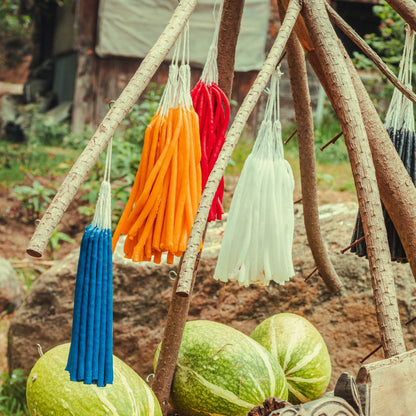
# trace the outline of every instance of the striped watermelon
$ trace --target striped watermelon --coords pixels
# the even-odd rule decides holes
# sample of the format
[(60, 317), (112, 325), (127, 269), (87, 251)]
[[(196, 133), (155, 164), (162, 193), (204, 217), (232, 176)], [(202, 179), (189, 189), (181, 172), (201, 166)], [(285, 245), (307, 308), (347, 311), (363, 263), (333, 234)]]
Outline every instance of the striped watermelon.
[(50, 350), (39, 359), (31, 371), (27, 383), (27, 403), (31, 416), (47, 416), (51, 415), (62, 416), (161, 416), (162, 414), (158, 401), (149, 387), (133, 370), (119, 359), (114, 356), (114, 383), (105, 387), (98, 387), (94, 385), (86, 385), (80, 382), (70, 382), (69, 373), (65, 371), (69, 350), (69, 344), (62, 344)]
[(262, 322), (250, 336), (271, 352), (279, 361), (285, 373), (288, 382), (289, 396), (288, 400), (294, 404), (302, 403), (319, 398), (325, 391), (329, 383), (331, 375), (331, 366), (330, 357), (325, 342), (316, 328), (307, 320), (299, 315), (288, 313), (282, 313), (273, 316)]
[[(266, 398), (276, 396), (283, 399), (287, 399), (287, 384), (282, 370), (276, 359), (264, 348), (252, 339), (239, 331), (225, 325), (210, 321), (198, 320), (188, 322), (185, 327), (173, 382), (170, 400), (173, 407), (183, 416), (201, 416), (216, 415), (243, 416), (255, 406), (262, 404)], [(154, 360), (156, 364), (160, 348), (160, 344)]]

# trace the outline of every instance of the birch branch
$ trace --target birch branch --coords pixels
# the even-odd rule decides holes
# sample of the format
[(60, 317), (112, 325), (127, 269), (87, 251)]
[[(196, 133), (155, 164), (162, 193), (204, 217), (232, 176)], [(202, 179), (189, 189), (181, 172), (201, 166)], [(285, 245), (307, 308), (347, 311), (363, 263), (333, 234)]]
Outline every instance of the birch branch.
[(254, 108), (272, 73), (274, 71), (299, 14), (301, 7), (299, 0), (291, 0), (288, 7), (286, 16), (283, 22), (276, 39), (263, 66), (246, 97), (241, 105), (227, 136), (223, 147), (209, 177), (202, 195), (200, 203), (192, 230), (188, 241), (187, 248), (183, 256), (183, 262), (179, 278), (177, 293), (183, 296), (189, 296), (195, 262), (211, 204), (221, 178), (232, 154), (234, 148), (242, 132), (250, 114)]
[(61, 220), (63, 214), (99, 157), (120, 124), (142, 93), (174, 44), (197, 4), (197, 0), (181, 0), (164, 30), (152, 48), (142, 62), (138, 69), (105, 117), (90, 140), (87, 146), (74, 164), (42, 218), (34, 233), (27, 249), (28, 254), (35, 257), (41, 257), (55, 228)]
[(298, 133), (300, 171), (301, 175), (302, 198), (302, 202), (304, 209), (304, 220), (306, 232), (310, 248), (321, 277), (330, 291), (335, 292), (341, 290), (342, 284), (336, 272), (330, 259), (321, 234), (319, 222), (318, 201), (316, 179), (316, 169), (313, 122), (311, 103), (309, 92), (304, 54), (295, 34), (293, 32), (287, 43), (287, 57), (289, 68), (289, 72)]
[(357, 196), (364, 226), (377, 318), (386, 357), (390, 357), (406, 351), (400, 322), (389, 249), (374, 166), (363, 120), (361, 114), (359, 104), (348, 70), (338, 46), (338, 39), (330, 23), (325, 7), (325, 0), (309, 0), (305, 2), (303, 16), (308, 27), (318, 57), (325, 69), (325, 75), (328, 81), (327, 86), (331, 91), (336, 111), (341, 123), (349, 155), (357, 192)]
[(408, 88), (400, 81), (386, 64), (382, 60), (378, 55), (358, 34), (342, 17), (338, 15), (334, 9), (326, 2), (326, 6), (330, 20), (348, 37), (359, 47), (362, 51), (390, 81), (393, 85), (415, 104), (416, 104), (416, 94)]
[(407, 22), (414, 31), (416, 31), (416, 5), (414, 0), (386, 0), (387, 3)]

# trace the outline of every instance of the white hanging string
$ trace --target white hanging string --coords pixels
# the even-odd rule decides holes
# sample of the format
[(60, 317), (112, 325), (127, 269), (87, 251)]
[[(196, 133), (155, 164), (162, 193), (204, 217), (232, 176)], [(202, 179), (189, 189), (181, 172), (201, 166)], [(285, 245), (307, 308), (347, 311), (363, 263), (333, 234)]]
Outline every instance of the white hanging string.
[(279, 82), (280, 78), (283, 74), (280, 70), (280, 65), (271, 76), (270, 87), (268, 91), (269, 97), (267, 101), (263, 120), (258, 133), (253, 149), (253, 154), (266, 152), (274, 160), (284, 158), (284, 154), (282, 141), (280, 115), (280, 89)]
[(271, 77), (270, 93), (266, 106), (264, 119), (261, 125), (252, 151), (246, 160), (232, 200), (216, 268), (214, 278), (221, 281), (236, 280), (245, 287), (253, 283), (268, 284), (272, 280), (281, 285), (294, 275), (292, 256), (292, 249), (294, 226), (293, 197), (294, 181), (292, 170), (289, 164), (283, 157), (279, 105), (279, 79), (282, 74), (278, 68)]
[[(414, 132), (415, 128), (413, 108), (413, 103), (398, 90), (395, 87), (392, 97), (386, 116), (385, 124), (386, 128), (393, 128), (394, 133), (395, 132), (403, 128), (403, 129)], [(412, 89), (412, 72), (414, 48), (414, 31), (412, 30), (407, 25), (405, 26), (406, 36), (402, 58), (399, 65), (399, 72), (398, 79), (404, 83), (409, 89)]]
[(218, 47), (217, 48), (218, 42), (219, 32), (221, 13), (222, 15), (223, 2), (221, 1), (219, 6), (217, 10), (218, 0), (214, 3), (213, 12), (213, 17), (215, 29), (214, 32), (210, 47), (208, 51), (207, 58), (203, 70), (201, 77), (201, 80), (208, 85), (214, 83), (218, 84), (218, 69), (217, 65)]
[(192, 105), (192, 99), (190, 94), (191, 72), (189, 61), (189, 27), (188, 22), (185, 27), (183, 33), (182, 46), (182, 59), (181, 64), (179, 69), (178, 80), (178, 104), (182, 105), (185, 108), (190, 108)]
[(103, 180), (101, 184), (99, 193), (96, 204), (94, 217), (92, 223), (92, 225), (101, 229), (111, 229), (111, 188), (110, 179), (111, 169), (112, 147), (112, 140), (111, 138), (108, 145), (107, 152), (104, 173)]

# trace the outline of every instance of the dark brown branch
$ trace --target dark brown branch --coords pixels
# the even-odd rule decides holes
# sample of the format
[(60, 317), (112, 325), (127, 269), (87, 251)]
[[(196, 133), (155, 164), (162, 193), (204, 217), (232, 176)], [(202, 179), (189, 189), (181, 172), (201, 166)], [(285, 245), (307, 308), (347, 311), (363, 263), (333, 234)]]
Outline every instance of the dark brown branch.
[(348, 23), (344, 21), (328, 3), (325, 4), (330, 18), (333, 23), (342, 30), (344, 34), (348, 36), (362, 51), (390, 81), (393, 85), (415, 104), (416, 104), (416, 94), (402, 83), (382, 60), (373, 49), (372, 50), (369, 46)]
[(322, 151), (327, 147), (332, 144), (333, 144), (343, 135), (342, 131), (339, 133), (333, 138), (324, 145), (320, 147), (321, 152)]
[(297, 134), (297, 130), (296, 128), (284, 142), (284, 145), (287, 145), (290, 140)]
[(235, 52), (240, 29), (241, 20), (244, 7), (244, 0), (224, 0), (218, 39), (218, 55), (217, 62), (219, 74), (224, 74), (219, 79), (219, 86), (230, 99), (231, 96), (234, 74), (235, 58)]
[(343, 254), (350, 249), (361, 242), (365, 239), (365, 236), (362, 237), (356, 240), (348, 246), (343, 249), (340, 250), (340, 253)]

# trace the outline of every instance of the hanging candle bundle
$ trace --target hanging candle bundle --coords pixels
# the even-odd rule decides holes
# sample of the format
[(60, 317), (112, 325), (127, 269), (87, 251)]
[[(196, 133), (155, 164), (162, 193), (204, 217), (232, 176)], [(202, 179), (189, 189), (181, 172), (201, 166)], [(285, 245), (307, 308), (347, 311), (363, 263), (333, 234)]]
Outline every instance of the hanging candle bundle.
[(112, 278), (111, 211), (111, 193), (110, 178), (111, 156), (111, 143), (110, 141), (105, 168), (104, 179), (101, 185), (94, 217), (91, 225), (87, 226), (82, 239), (76, 278), (74, 304), (72, 332), (70, 350), (66, 369), (70, 374), (70, 381), (82, 381), (86, 384), (96, 384), (101, 387), (113, 383), (113, 344), (112, 333), (113, 311)]
[[(385, 125), (392, 141), (402, 161), (414, 184), (416, 185), (416, 138), (414, 118), (414, 110), (413, 103), (395, 87), (392, 97), (386, 116)], [(398, 78), (411, 90), (412, 88), (412, 76), (414, 41), (414, 32), (410, 28), (406, 26), (406, 38), (402, 58), (400, 62)], [(386, 210), (383, 205), (383, 212), (391, 256), (391, 260), (403, 263), (407, 261), (407, 257), (397, 232)], [(356, 253), (359, 257), (367, 256), (367, 249), (365, 241), (362, 237), (364, 236), (364, 231), (360, 214), (358, 213), (356, 222), (352, 237), (352, 243), (358, 240), (360, 241), (352, 247), (351, 251)]]
[[(193, 105), (199, 117), (199, 125), (201, 148), (202, 191), (203, 190), (225, 140), (225, 136), (228, 126), (230, 115), (230, 106), (227, 98), (218, 85), (217, 51), (217, 47), (219, 28), (219, 20), (214, 11), (214, 16), (216, 16), (216, 27), (205, 65), (200, 79), (194, 88), (191, 93)], [(224, 191), (224, 177), (222, 177), (211, 206), (208, 217), (208, 221), (213, 221), (217, 219), (221, 219), (224, 212), (222, 203)], [(218, 14), (222, 13), (220, 8)]]
[(167, 252), (167, 262), (172, 264), (175, 256), (181, 256), (185, 249), (201, 196), (201, 172), (200, 163), (201, 155), (198, 116), (193, 108), (190, 93), (190, 77), (188, 32), (186, 28), (182, 37), (182, 64), (178, 66), (179, 49), (176, 48), (170, 69), (168, 79), (158, 110), (146, 130), (141, 160), (129, 199), (117, 226), (113, 239), (113, 250), (121, 234), (126, 235), (124, 246), (124, 256), (136, 262), (152, 260), (156, 263), (160, 263), (163, 252)]
[(279, 116), (279, 69), (272, 75), (270, 93), (266, 106), (264, 119), (261, 124), (252, 152), (245, 162), (231, 205), (215, 272), (214, 278), (221, 281), (236, 280), (242, 285), (247, 286), (252, 283), (268, 284), (272, 280), (281, 284), (294, 275), (292, 259), (292, 247), (294, 228), (294, 215), (293, 200), (294, 180), (291, 167), (284, 157)]

